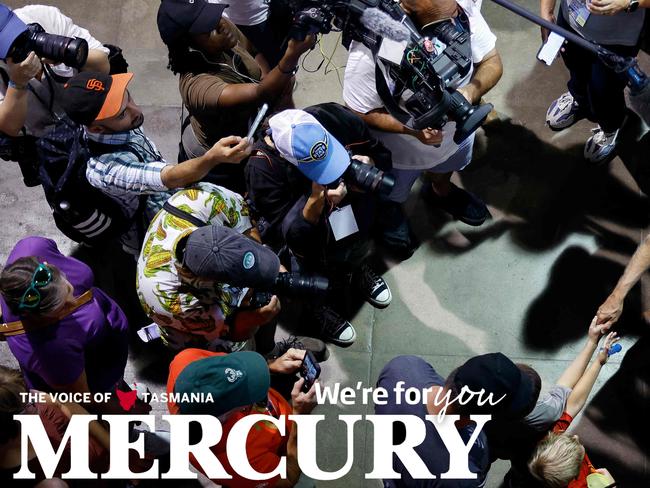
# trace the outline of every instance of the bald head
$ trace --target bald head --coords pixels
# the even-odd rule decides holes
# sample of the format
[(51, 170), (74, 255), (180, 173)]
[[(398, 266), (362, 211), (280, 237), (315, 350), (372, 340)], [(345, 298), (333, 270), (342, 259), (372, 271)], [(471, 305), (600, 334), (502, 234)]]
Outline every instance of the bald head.
[(433, 22), (453, 17), (456, 15), (458, 7), (456, 0), (402, 0), (400, 4), (402, 8), (413, 20), (418, 26), (423, 26)]

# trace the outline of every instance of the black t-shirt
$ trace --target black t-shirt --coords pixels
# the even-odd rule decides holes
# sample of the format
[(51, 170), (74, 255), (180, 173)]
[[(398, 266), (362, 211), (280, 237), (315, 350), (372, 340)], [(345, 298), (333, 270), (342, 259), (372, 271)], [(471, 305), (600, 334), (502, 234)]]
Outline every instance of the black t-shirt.
[[(489, 466), (489, 458), (485, 433), (480, 433), (469, 454), (469, 469), (479, 475), (476, 480), (440, 480), (439, 475), (449, 469), (449, 453), (433, 424), (425, 420), (426, 428), (426, 437), (423, 443), (416, 447), (415, 451), (426, 465), (429, 471), (438, 478), (430, 480), (413, 479), (397, 456), (393, 460), (393, 469), (402, 476), (400, 480), (384, 480), (384, 488), (411, 488), (415, 487), (440, 488), (478, 488), (484, 486)], [(380, 373), (377, 386), (385, 388), (388, 393), (387, 404), (375, 406), (375, 414), (398, 415), (414, 415), (424, 420), (427, 414), (426, 406), (421, 402), (415, 405), (409, 405), (402, 396), (399, 406), (395, 397), (395, 387), (399, 381), (404, 381), (403, 390), (413, 387), (419, 390), (445, 385), (445, 380), (426, 362), (417, 356), (398, 356), (389, 362)], [(464, 442), (467, 443), (474, 430), (474, 425), (470, 424), (459, 431)], [(404, 437), (403, 424), (395, 424), (394, 436), (396, 445)]]

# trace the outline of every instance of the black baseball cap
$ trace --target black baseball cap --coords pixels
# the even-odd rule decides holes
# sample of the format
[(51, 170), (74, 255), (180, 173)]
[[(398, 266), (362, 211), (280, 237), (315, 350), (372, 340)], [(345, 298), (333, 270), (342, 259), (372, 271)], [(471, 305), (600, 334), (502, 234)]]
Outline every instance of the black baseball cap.
[(66, 83), (60, 100), (60, 104), (66, 113), (74, 122), (84, 125), (89, 125), (96, 121), (100, 121), (113, 117), (119, 113), (123, 103), (127, 87), (133, 77), (132, 73), (109, 75), (98, 72), (81, 72)]
[(224, 4), (209, 3), (205, 0), (162, 0), (158, 11), (157, 20), (160, 35), (164, 43), (168, 45), (172, 44), (185, 34), (199, 34), (208, 33), (215, 29), (221, 18), (225, 9), (230, 5)]
[(474, 392), (485, 391), (484, 400), (491, 392), (495, 402), (505, 395), (504, 399), (495, 406), (491, 406), (488, 402), (482, 407), (477, 407), (473, 413), (490, 413), (496, 417), (516, 418), (525, 416), (531, 411), (537, 399), (536, 393), (536, 386), (532, 378), (518, 367), (515, 363), (502, 353), (490, 353), (471, 358), (456, 370), (453, 380), (454, 384), (459, 390), (465, 385)]
[(192, 232), (187, 239), (184, 250), (183, 265), (196, 276), (208, 278), (221, 282), (236, 286), (264, 288), (273, 285), (279, 273), (280, 261), (276, 254), (268, 248), (230, 228), (219, 224), (199, 228)]

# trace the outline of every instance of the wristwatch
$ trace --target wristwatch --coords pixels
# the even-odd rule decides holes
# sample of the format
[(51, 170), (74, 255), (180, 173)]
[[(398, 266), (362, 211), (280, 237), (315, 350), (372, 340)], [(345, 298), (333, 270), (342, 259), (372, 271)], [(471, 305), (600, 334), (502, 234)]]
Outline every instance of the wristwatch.
[(632, 13), (636, 11), (638, 9), (639, 5), (639, 0), (630, 0), (630, 2), (628, 6), (625, 10), (627, 13)]

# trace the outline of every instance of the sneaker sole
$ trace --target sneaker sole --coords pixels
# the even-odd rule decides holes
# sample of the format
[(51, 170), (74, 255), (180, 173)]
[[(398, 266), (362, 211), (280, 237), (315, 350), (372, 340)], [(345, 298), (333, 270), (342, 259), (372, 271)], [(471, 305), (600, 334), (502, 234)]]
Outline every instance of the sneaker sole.
[(392, 296), (390, 301), (386, 303), (384, 302), (379, 302), (375, 301), (370, 298), (366, 297), (365, 301), (372, 306), (377, 309), (384, 309), (388, 307), (391, 303), (392, 301)]

